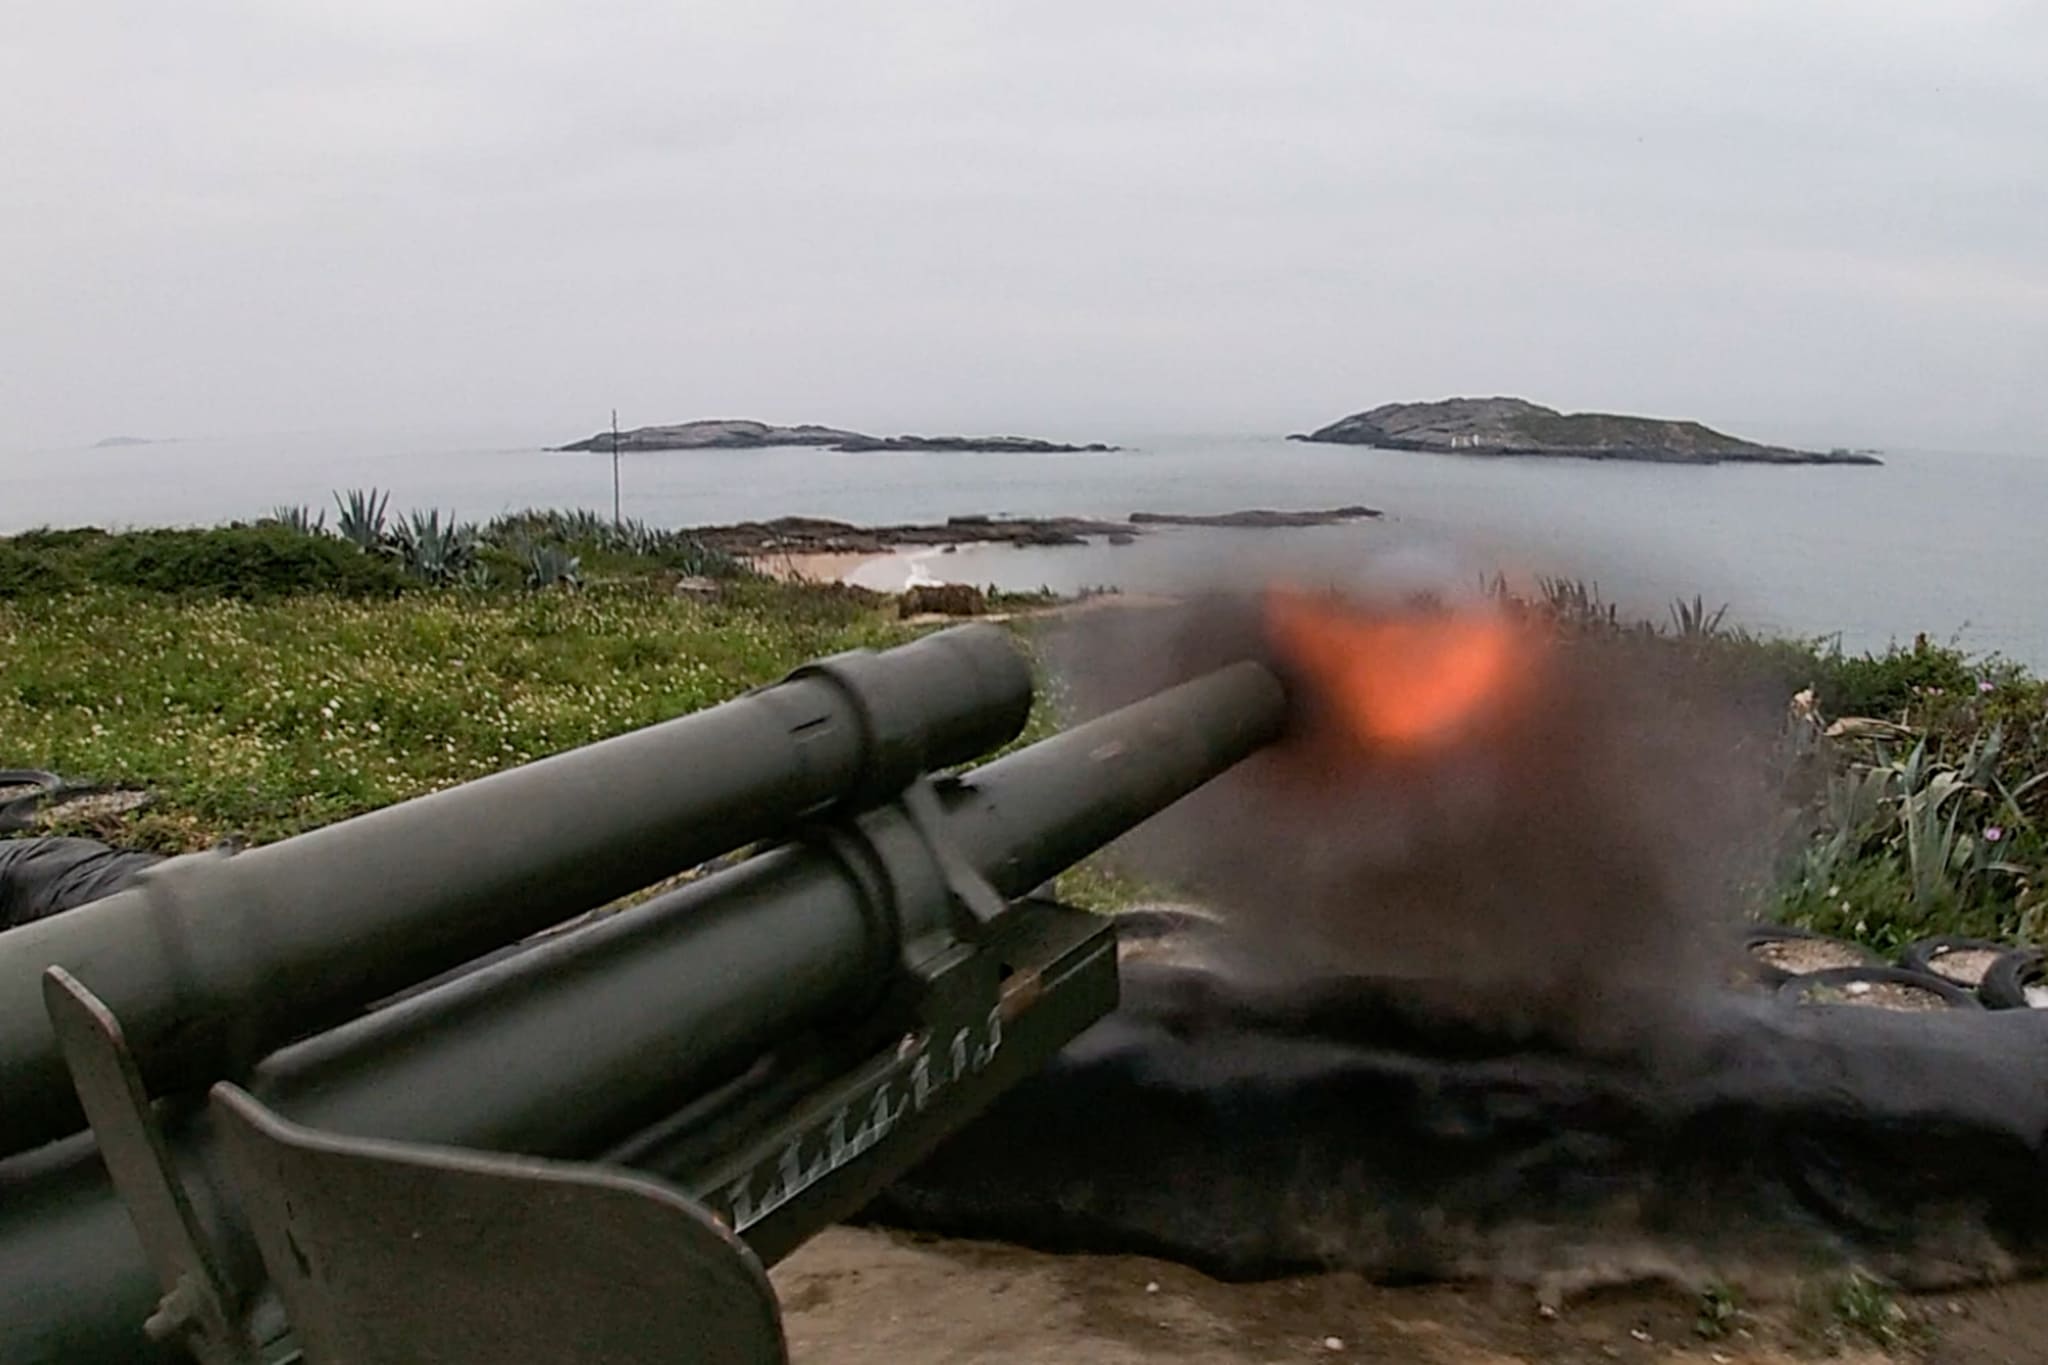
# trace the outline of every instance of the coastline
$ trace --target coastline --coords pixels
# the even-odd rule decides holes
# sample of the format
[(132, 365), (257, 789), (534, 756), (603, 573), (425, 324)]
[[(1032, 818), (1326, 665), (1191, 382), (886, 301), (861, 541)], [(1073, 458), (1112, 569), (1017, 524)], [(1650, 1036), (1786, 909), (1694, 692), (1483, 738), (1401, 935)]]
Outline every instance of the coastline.
[(1815, 466), (1882, 466), (1885, 462), (1877, 456), (1858, 452), (1842, 454), (1768, 448), (1751, 451), (1698, 453), (1651, 446), (1563, 447), (1522, 444), (1462, 446), (1384, 435), (1362, 440), (1295, 433), (1286, 437), (1288, 441), (1440, 455), (1475, 460), (1567, 460), (1707, 467), (1734, 465), (1786, 467)]
[(976, 541), (891, 546), (880, 550), (772, 551), (739, 557), (757, 572), (784, 583), (840, 584), (888, 593), (900, 592), (914, 586), (936, 586), (948, 581), (925, 571), (923, 565), (933, 558), (976, 545)]
[[(1133, 512), (1122, 520), (1070, 517), (997, 518), (985, 515), (956, 516), (941, 524), (858, 525), (809, 517), (787, 517), (765, 522), (685, 528), (707, 546), (735, 556), (767, 576), (784, 581), (841, 582), (889, 593), (948, 581), (927, 571), (926, 565), (944, 555), (999, 546), (1034, 549), (1132, 545), (1152, 536), (1199, 528), (1261, 533), (1377, 521), (1384, 515), (1379, 509), (1356, 504), (1332, 509), (1307, 511), (1243, 510), (1218, 515)], [(876, 573), (881, 565), (900, 566), (900, 572)]]
[(772, 551), (740, 557), (755, 571), (778, 581), (794, 583), (848, 583), (863, 568), (877, 561), (894, 557), (894, 551)]
[(1836, 447), (1824, 453), (1767, 444), (1729, 435), (1696, 421), (1601, 412), (1564, 412), (1517, 397), (1495, 396), (1389, 403), (1351, 415), (1307, 433), (1293, 433), (1288, 440), (1436, 453), (1505, 458), (1567, 458), (1648, 462), (1664, 464), (1874, 465), (1883, 463), (1872, 452)]
[[(2038, 508), (2048, 502), (2048, 448), (1992, 452), (1891, 447), (1881, 468), (1684, 466), (1569, 459), (1458, 460), (1257, 436), (1124, 437), (1134, 456), (996, 457), (1004, 479), (988, 484), (970, 456), (842, 456), (800, 449), (721, 458), (628, 461), (624, 475), (624, 512), (666, 530), (776, 519), (793, 510), (867, 526), (992, 511), (1048, 517), (1082, 511), (1332, 507), (1354, 501), (1386, 507), (1390, 519), (1477, 544), (1538, 542), (1557, 550), (1575, 575), (1656, 599), (1701, 593), (1756, 629), (1840, 637), (1854, 651), (1910, 642), (1920, 629), (2048, 668), (2048, 631), (2032, 584), (2048, 580), (2048, 539), (2039, 535)], [(258, 517), (274, 504), (306, 504), (333, 524), (335, 490), (388, 488), (393, 511), (442, 507), (469, 521), (533, 506), (612, 510), (609, 468), (536, 450), (517, 426), (423, 433), (202, 439), (84, 455), (82, 447), (15, 452), (0, 463), (0, 521), (15, 533), (49, 527), (203, 527)], [(1055, 556), (966, 546), (930, 570), (1016, 590), (1147, 581), (1158, 552), (1141, 536), (1132, 555), (1090, 547)], [(1941, 529), (1962, 525), (1999, 553), (1997, 571), (1978, 571)], [(896, 568), (881, 562), (863, 571), (863, 582)]]

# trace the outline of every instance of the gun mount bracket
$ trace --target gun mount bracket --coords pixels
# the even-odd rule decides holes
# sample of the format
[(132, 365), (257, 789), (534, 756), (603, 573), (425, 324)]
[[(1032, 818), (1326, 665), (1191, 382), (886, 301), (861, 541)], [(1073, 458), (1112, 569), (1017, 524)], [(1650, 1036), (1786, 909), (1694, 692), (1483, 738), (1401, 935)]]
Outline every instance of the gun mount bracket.
[(955, 902), (967, 910), (977, 923), (986, 926), (1008, 910), (1008, 902), (947, 835), (944, 816), (931, 779), (922, 777), (905, 787), (900, 802), (933, 857)]
[(223, 1081), (212, 1088), (212, 1111), (258, 1247), (287, 1311), (306, 1365), (399, 1360), (535, 1365), (574, 1360), (629, 1365), (688, 1360), (711, 1365), (787, 1365), (780, 1310), (758, 1257), (719, 1218), (676, 1188), (646, 1176), (608, 1167), (362, 1138), (320, 1131), (286, 1121), (239, 1088)]
[(896, 799), (850, 818), (811, 825), (800, 837), (833, 857), (858, 888), (872, 941), (885, 959), (893, 959), (922, 994), (972, 955), (972, 946), (986, 937), (988, 928), (1007, 913), (1011, 905), (948, 836), (940, 799), (930, 779), (921, 777), (898, 792)]
[(43, 974), (45, 1006), (108, 1175), (128, 1212), (164, 1292), (143, 1330), (152, 1341), (179, 1341), (203, 1365), (253, 1365), (261, 1359), (243, 1327), (227, 1307), (232, 1298), (174, 1167), (117, 1017), (93, 993), (61, 967), (52, 966)]

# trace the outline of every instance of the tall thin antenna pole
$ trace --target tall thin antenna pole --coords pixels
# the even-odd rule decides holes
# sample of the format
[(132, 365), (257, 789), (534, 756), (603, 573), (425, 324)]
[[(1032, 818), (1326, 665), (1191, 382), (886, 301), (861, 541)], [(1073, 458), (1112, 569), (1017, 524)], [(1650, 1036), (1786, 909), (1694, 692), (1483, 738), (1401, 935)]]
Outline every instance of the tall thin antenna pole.
[(614, 487), (614, 523), (615, 529), (622, 525), (620, 494), (619, 448), (619, 436), (617, 412), (615, 407), (611, 413), (612, 468)]

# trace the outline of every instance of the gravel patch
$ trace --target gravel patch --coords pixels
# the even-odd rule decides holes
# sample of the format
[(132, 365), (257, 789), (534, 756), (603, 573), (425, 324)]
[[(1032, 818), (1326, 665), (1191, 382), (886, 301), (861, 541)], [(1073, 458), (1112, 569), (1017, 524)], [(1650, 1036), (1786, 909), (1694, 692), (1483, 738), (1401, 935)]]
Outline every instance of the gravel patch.
[(1852, 946), (1823, 939), (1792, 938), (1767, 941), (1751, 945), (1750, 953), (1769, 965), (1791, 974), (1800, 975), (1826, 969), (1870, 965), (1870, 957)]
[(1969, 948), (1957, 948), (1936, 953), (1929, 958), (1929, 965), (1935, 973), (1958, 984), (1974, 988), (1981, 984), (1990, 967), (2002, 954), (1997, 950)]
[(45, 826), (67, 821), (86, 820), (128, 812), (147, 804), (150, 798), (145, 791), (114, 791), (86, 793), (68, 797), (60, 797), (41, 806), (36, 813), (37, 822)]
[(1802, 994), (1802, 1004), (1844, 1004), (1911, 1012), (1935, 1011), (1950, 1008), (1949, 1003), (1935, 992), (1905, 983), (1850, 981), (1839, 986), (1819, 987)]

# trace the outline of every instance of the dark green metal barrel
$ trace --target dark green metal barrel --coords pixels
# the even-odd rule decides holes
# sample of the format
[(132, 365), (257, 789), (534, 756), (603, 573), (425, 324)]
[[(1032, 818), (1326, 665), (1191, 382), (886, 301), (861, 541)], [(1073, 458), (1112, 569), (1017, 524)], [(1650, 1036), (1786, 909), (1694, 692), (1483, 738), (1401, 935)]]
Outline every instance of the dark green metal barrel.
[(836, 803), (879, 800), (926, 770), (968, 761), (1013, 738), (1026, 722), (1033, 692), (1028, 668), (1006, 633), (991, 625), (965, 625), (886, 652), (848, 654), (809, 665), (779, 684), (700, 712), (237, 855), (200, 855), (154, 868), (139, 887), (0, 936), (0, 1156), (23, 1151), (84, 1127), (41, 1003), (40, 974), (54, 963), (82, 978), (121, 1018), (153, 1094), (193, 1087), (246, 1066), (286, 1042), (343, 1021), (370, 1003), (726, 851), (785, 831), (798, 820)]
[[(287, 1118), (337, 1132), (557, 1157), (593, 1157), (656, 1115), (676, 1109), (739, 1062), (815, 1025), (871, 1006), (907, 933), (875, 912), (872, 887), (841, 854), (809, 842), (786, 846), (275, 1053), (253, 1073), (251, 1087)], [(1023, 895), (1277, 737), (1285, 717), (1282, 688), (1265, 668), (1245, 662), (1197, 679), (984, 766), (941, 793), (937, 836), (1007, 896)], [(150, 1270), (83, 1138), (72, 1152), (54, 1148), (0, 1162), (0, 1357), (12, 1365), (149, 1359), (138, 1326), (157, 1297)], [(249, 1248), (223, 1183), (208, 1175), (205, 1136), (189, 1125), (176, 1139), (202, 1215), (216, 1230), (232, 1261), (248, 1266)], [(944, 906), (900, 907), (911, 919)], [(892, 806), (853, 821), (884, 819)]]
[[(889, 926), (845, 864), (816, 846), (785, 846), (503, 963), (286, 1049), (259, 1066), (249, 1088), (294, 1121), (333, 1131), (541, 1155), (578, 1155), (600, 1150), (740, 1060), (818, 1020), (858, 1011), (893, 978), (895, 951), (917, 926)], [(944, 794), (945, 836), (1005, 897), (1025, 894), (1273, 739), (1283, 710), (1279, 686), (1265, 669), (1248, 662), (1190, 683), (986, 765)], [(943, 887), (925, 901), (898, 890), (892, 916), (943, 916)]]

